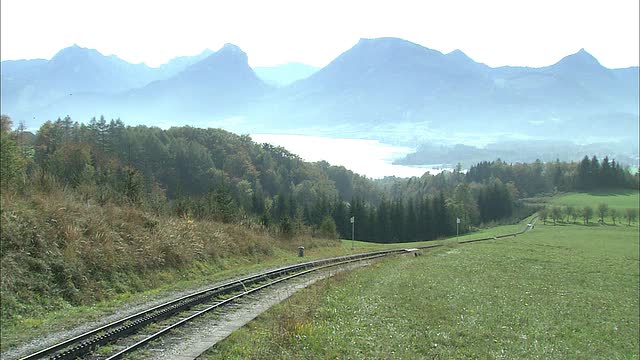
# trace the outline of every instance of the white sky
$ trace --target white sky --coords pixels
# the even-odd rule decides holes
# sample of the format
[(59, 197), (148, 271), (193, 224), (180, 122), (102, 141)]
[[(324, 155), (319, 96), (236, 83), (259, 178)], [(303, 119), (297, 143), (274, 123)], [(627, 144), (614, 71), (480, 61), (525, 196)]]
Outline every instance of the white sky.
[(155, 67), (176, 56), (197, 54), (205, 48), (218, 49), (226, 42), (237, 44), (247, 53), (251, 66), (266, 66), (296, 61), (323, 67), (362, 38), (390, 36), (403, 38), (446, 53), (459, 48), (475, 60), (492, 66), (509, 65), (546, 66), (556, 62), (563, 57), (584, 48), (609, 68), (635, 66), (639, 64), (639, 0), (510, 0), (390, 1), (304, 0), (208, 1), (184, 0), (177, 1), (99, 0), (1, 0), (1, 56), (2, 60), (28, 58), (50, 58), (59, 50), (73, 44), (96, 49), (106, 55), (114, 54), (130, 62), (143, 62)]

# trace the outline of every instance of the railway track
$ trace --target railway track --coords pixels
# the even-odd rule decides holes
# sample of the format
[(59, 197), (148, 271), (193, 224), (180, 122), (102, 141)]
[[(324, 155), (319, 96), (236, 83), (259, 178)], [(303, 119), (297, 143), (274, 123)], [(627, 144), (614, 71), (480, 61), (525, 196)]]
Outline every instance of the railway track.
[[(241, 298), (256, 293), (265, 288), (320, 270), (344, 265), (360, 261), (369, 260), (391, 255), (445, 246), (444, 244), (432, 244), (409, 249), (399, 248), (338, 257), (307, 262), (283, 267), (238, 279), (167, 302), (100, 327), (44, 349), (22, 358), (21, 360), (44, 359), (73, 359), (89, 357), (99, 359), (119, 359), (135, 351), (181, 326), (212, 311), (229, 305)], [(497, 236), (466, 240), (452, 243), (465, 244), (516, 236), (532, 229), (532, 224), (521, 231)], [(94, 352), (102, 347), (98, 356)]]

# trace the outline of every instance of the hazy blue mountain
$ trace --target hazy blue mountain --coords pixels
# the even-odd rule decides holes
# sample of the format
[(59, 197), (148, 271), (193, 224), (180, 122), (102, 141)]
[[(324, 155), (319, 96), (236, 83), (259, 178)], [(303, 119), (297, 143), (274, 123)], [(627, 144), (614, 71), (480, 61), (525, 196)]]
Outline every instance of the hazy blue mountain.
[(2, 86), (3, 90), (2, 101), (3, 112), (25, 117), (30, 119), (35, 109), (42, 107), (70, 96), (85, 93), (113, 94), (144, 85), (153, 79), (153, 73), (152, 69), (143, 64), (131, 64), (115, 56), (105, 56), (93, 49), (87, 49), (74, 45), (59, 51), (50, 61), (32, 60), (20, 63), (6, 61), (2, 61)]
[(542, 107), (554, 106), (556, 111), (563, 111), (567, 106), (572, 112), (577, 106), (591, 108), (612, 105), (622, 106), (633, 102), (633, 94), (624, 89), (623, 84), (613, 71), (604, 67), (591, 55), (583, 49), (578, 52), (564, 58), (554, 65), (542, 68), (498, 68), (493, 71), (494, 81), (500, 86), (501, 100), (524, 106)]
[(270, 88), (258, 78), (248, 64), (247, 55), (235, 45), (227, 44), (222, 49), (187, 67), (168, 79), (153, 81), (142, 87), (111, 95), (102, 95), (94, 93), (70, 96), (41, 110), (42, 113), (70, 114), (74, 117), (87, 118), (96, 114), (103, 114), (108, 117), (118, 117), (131, 120), (132, 123), (145, 123), (146, 118), (164, 122), (179, 121), (192, 122), (220, 119), (225, 117), (242, 115), (248, 104), (261, 96)]
[(12, 74), (13, 77), (23, 78), (27, 77), (27, 78), (35, 76), (41, 71), (41, 69), (48, 61), (44, 59), (30, 59), (28, 60), (10, 60), (2, 61), (1, 66), (3, 73)]
[(632, 87), (637, 78), (632, 70), (613, 70), (605, 68), (592, 56), (583, 50), (564, 58), (554, 65), (542, 68), (510, 67), (492, 68), (474, 61), (459, 50), (444, 54), (401, 39), (382, 38), (378, 39), (364, 39), (318, 72), (283, 89), (268, 98), (255, 116), (279, 122), (280, 127), (355, 124), (426, 123), (435, 130), (479, 132), (488, 131), (520, 132), (529, 135), (565, 136), (569, 133), (583, 135), (593, 133), (594, 129), (606, 129), (610, 136), (636, 134), (637, 130), (638, 91)]
[(18, 108), (27, 108), (32, 105), (34, 98), (29, 95), (37, 89), (32, 85), (27, 88), (27, 84), (34, 82), (40, 75), (47, 63), (47, 60), (41, 59), (36, 59), (32, 60), (14, 60), (2, 61), (0, 67), (0, 85), (1, 89), (0, 106), (3, 114), (6, 113), (15, 114)]
[[(58, 52), (52, 59), (16, 60), (2, 61), (2, 112), (29, 119), (40, 114), (40, 107), (52, 109), (51, 105), (57, 103), (74, 103), (72, 96), (95, 99), (91, 102), (108, 102), (114, 95), (133, 89), (142, 87), (153, 81), (173, 77), (189, 66), (202, 60), (214, 52), (208, 49), (195, 56), (185, 56), (175, 58), (157, 68), (152, 68), (142, 64), (131, 64), (115, 56), (105, 56), (96, 50), (73, 45)], [(42, 114), (47, 118), (63, 116), (65, 114)]]
[(269, 89), (248, 65), (247, 55), (237, 46), (227, 43), (223, 48), (200, 61), (195, 63), (169, 79), (152, 82), (143, 88), (129, 91), (125, 96), (130, 109), (136, 109), (142, 105), (142, 109), (148, 109), (155, 113), (162, 112), (163, 116), (170, 112), (176, 116), (188, 116), (199, 120), (224, 116), (242, 115), (246, 106), (260, 96)]
[(285, 64), (269, 67), (255, 67), (254, 70), (257, 75), (267, 84), (278, 87), (289, 85), (296, 81), (307, 78), (317, 71), (319, 70), (319, 68), (301, 63), (293, 62)]
[(463, 100), (476, 101), (473, 95), (490, 89), (491, 85), (483, 66), (472, 66), (456, 54), (450, 57), (441, 53), (401, 39), (383, 38), (374, 40), (362, 39), (351, 49), (341, 55), (328, 65), (307, 78), (299, 81), (283, 89), (275, 96), (267, 100), (271, 118), (276, 119), (286, 116), (296, 122), (307, 121), (313, 123), (357, 122), (377, 123), (387, 121), (412, 120), (430, 111), (440, 112), (443, 104), (436, 104), (443, 99), (452, 104)]
[(121, 117), (129, 123), (176, 123), (207, 126), (212, 122), (232, 118), (241, 119), (253, 132), (255, 128), (284, 130), (297, 129), (311, 134), (320, 129), (332, 129), (337, 136), (365, 132), (374, 138), (411, 136), (414, 142), (426, 135), (445, 137), (454, 132), (481, 134), (489, 132), (539, 138), (598, 137), (637, 139), (638, 125), (638, 67), (623, 69), (607, 69), (583, 49), (547, 67), (490, 67), (475, 61), (459, 50), (445, 54), (396, 37), (361, 40), (325, 67), (305, 76), (313, 69), (299, 64), (289, 64), (275, 68), (258, 70), (267, 81), (270, 76), (284, 82), (300, 79), (282, 87), (269, 86), (248, 66), (247, 55), (235, 45), (227, 45), (215, 53), (207, 50), (197, 56), (177, 58), (157, 68), (128, 63), (114, 56), (104, 56), (96, 51), (75, 46), (62, 50), (50, 60), (2, 61), (2, 111), (19, 120), (37, 117), (40, 122), (68, 114), (80, 120), (100, 114), (110, 117)]
[(206, 58), (214, 53), (214, 50), (206, 49), (202, 52), (194, 56), (182, 56), (173, 58), (173, 59), (157, 68), (156, 72), (158, 73), (154, 80), (167, 79), (178, 74), (186, 68)]

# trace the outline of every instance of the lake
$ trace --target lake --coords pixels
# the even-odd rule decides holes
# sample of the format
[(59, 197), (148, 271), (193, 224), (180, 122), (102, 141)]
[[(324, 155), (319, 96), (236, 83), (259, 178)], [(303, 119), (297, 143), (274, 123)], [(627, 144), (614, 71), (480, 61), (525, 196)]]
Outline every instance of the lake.
[(303, 160), (313, 162), (324, 160), (333, 165), (342, 166), (356, 173), (372, 178), (382, 178), (388, 176), (406, 177), (421, 176), (428, 170), (432, 175), (441, 172), (438, 166), (417, 166), (395, 165), (391, 162), (415, 150), (411, 148), (391, 145), (382, 143), (377, 140), (354, 139), (299, 135), (279, 134), (250, 134), (251, 138), (258, 143), (267, 143), (277, 146), (281, 146), (291, 152), (300, 156)]

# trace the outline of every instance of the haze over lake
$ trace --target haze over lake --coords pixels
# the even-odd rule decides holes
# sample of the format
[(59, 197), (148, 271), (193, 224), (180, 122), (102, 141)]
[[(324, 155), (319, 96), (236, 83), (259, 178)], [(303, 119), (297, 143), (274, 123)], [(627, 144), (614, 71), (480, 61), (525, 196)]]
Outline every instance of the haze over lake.
[(259, 143), (269, 143), (277, 146), (281, 146), (298, 155), (305, 161), (326, 161), (333, 165), (342, 166), (359, 174), (374, 178), (382, 178), (386, 176), (408, 177), (421, 176), (427, 171), (433, 174), (440, 172), (441, 170), (415, 166), (395, 165), (391, 162), (412, 152), (413, 148), (385, 144), (375, 140), (336, 138), (313, 136), (281, 134), (251, 134), (252, 139)]

